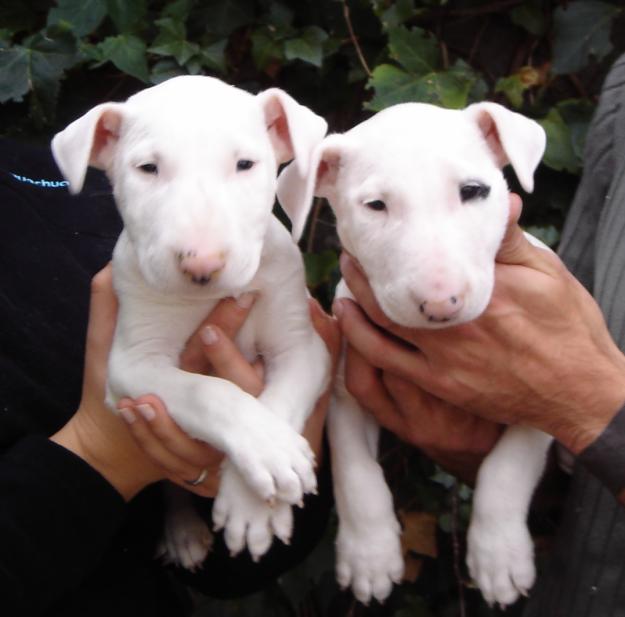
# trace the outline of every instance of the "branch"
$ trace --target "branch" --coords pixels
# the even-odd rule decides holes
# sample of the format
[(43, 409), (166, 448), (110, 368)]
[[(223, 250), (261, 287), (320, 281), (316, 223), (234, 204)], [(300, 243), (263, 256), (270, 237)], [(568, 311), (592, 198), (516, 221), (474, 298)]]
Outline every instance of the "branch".
[(353, 28), (350, 16), (350, 11), (346, 0), (342, 0), (343, 8), (343, 13), (350, 37), (355, 49), (360, 62), (368, 77), (372, 77), (372, 73), (366, 60), (363, 55), (362, 50), (359, 44)]

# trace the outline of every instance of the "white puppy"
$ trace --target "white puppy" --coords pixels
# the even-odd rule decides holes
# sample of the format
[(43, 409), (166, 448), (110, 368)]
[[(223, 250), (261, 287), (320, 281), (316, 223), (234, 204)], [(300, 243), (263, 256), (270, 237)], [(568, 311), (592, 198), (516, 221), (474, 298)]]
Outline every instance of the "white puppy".
[[(119, 316), (109, 362), (107, 401), (113, 409), (120, 398), (155, 393), (165, 402), (172, 418), (190, 435), (213, 445), (227, 455), (213, 517), (217, 527), (225, 527), (225, 539), (233, 554), (247, 546), (256, 559), (268, 549), (274, 533), (287, 542), (291, 532), (291, 507), (316, 488), (313, 456), (300, 431), (328, 379), (329, 357), (325, 346), (311, 325), (302, 259), (287, 230), (272, 216), (278, 165), (294, 158), (297, 165), (307, 170), (311, 152), (324, 136), (327, 123), (277, 88), (253, 95), (207, 76), (177, 77), (130, 97), (126, 102), (100, 104), (55, 136), (51, 148), (72, 192), (80, 191), (88, 165), (106, 170), (125, 226), (113, 255), (114, 284), (119, 300)], [(266, 387), (258, 400), (226, 380), (183, 372), (176, 367), (186, 341), (219, 299), (252, 291), (259, 296), (236, 342), (248, 357), (264, 357)], [(170, 555), (191, 567), (203, 559), (210, 535), (200, 525), (190, 555)]]
[[(314, 195), (326, 197), (335, 211), (341, 244), (361, 263), (383, 312), (393, 321), (406, 327), (437, 328), (469, 321), (480, 315), (490, 301), (494, 280), (494, 260), (505, 230), (509, 208), (508, 187), (500, 169), (510, 162), (525, 190), (533, 189), (533, 173), (544, 151), (545, 133), (537, 123), (493, 103), (480, 103), (459, 112), (417, 103), (390, 107), (344, 134), (328, 136), (316, 150), (308, 176), (292, 165), (281, 174), (277, 197), (292, 217), (302, 217)], [(337, 573), (340, 584), (351, 585), (357, 598), (366, 603), (373, 596), (382, 601), (402, 576), (403, 562), (399, 540), (400, 526), (394, 514), (392, 498), (377, 460), (378, 425), (360, 409), (339, 378), (329, 422), (336, 502), (340, 521), (337, 542)], [(509, 428), (479, 470), (468, 540), (468, 567), (488, 603), (509, 604), (531, 587), (534, 580), (533, 545), (526, 526), (527, 507), (543, 469), (550, 437), (522, 426)], [(350, 295), (343, 282), (337, 291), (338, 296)]]

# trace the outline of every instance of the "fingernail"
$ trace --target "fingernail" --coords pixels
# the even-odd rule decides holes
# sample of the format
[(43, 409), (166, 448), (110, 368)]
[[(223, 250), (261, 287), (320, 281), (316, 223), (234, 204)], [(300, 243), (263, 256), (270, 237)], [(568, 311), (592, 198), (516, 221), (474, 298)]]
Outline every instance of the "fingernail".
[(119, 409), (119, 412), (122, 417), (128, 424), (133, 424), (136, 420), (136, 418), (134, 414), (130, 408), (124, 408), (126, 407)]
[(156, 417), (156, 413), (152, 406), (148, 404), (141, 404), (136, 406), (136, 408), (140, 413), (146, 421), (152, 421)]
[(344, 311), (343, 301), (339, 300), (335, 300), (333, 303), (332, 308), (333, 313), (336, 317), (340, 319), (341, 318)]
[(207, 326), (201, 330), (200, 335), (202, 342), (206, 345), (212, 345), (217, 342), (219, 337), (215, 328), (211, 326)]
[(236, 302), (238, 306), (244, 309), (250, 308), (254, 302), (255, 298), (255, 294), (252, 292), (245, 292), (240, 295), (236, 298)]

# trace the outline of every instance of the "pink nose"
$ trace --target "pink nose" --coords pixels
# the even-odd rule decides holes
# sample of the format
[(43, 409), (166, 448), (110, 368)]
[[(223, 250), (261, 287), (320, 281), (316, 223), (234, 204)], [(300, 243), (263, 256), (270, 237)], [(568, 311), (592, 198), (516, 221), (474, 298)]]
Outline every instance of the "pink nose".
[(192, 282), (201, 285), (205, 285), (210, 282), (211, 278), (224, 267), (225, 263), (223, 253), (216, 253), (202, 254), (195, 251), (177, 252), (178, 266), (181, 272), (190, 278)]
[(463, 306), (464, 300), (462, 295), (453, 295), (446, 299), (437, 301), (424, 301), (419, 304), (419, 311), (431, 322), (445, 322), (450, 321), (459, 313)]

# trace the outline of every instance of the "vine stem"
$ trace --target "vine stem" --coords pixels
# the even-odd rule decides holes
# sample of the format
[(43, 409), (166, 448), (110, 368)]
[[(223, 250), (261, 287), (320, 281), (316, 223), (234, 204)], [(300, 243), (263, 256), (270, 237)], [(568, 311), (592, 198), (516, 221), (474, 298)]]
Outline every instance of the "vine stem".
[(343, 8), (343, 13), (350, 37), (355, 49), (360, 62), (368, 77), (372, 77), (372, 73), (368, 64), (364, 56), (355, 34), (351, 20), (349, 7), (346, 0), (342, 0)]

